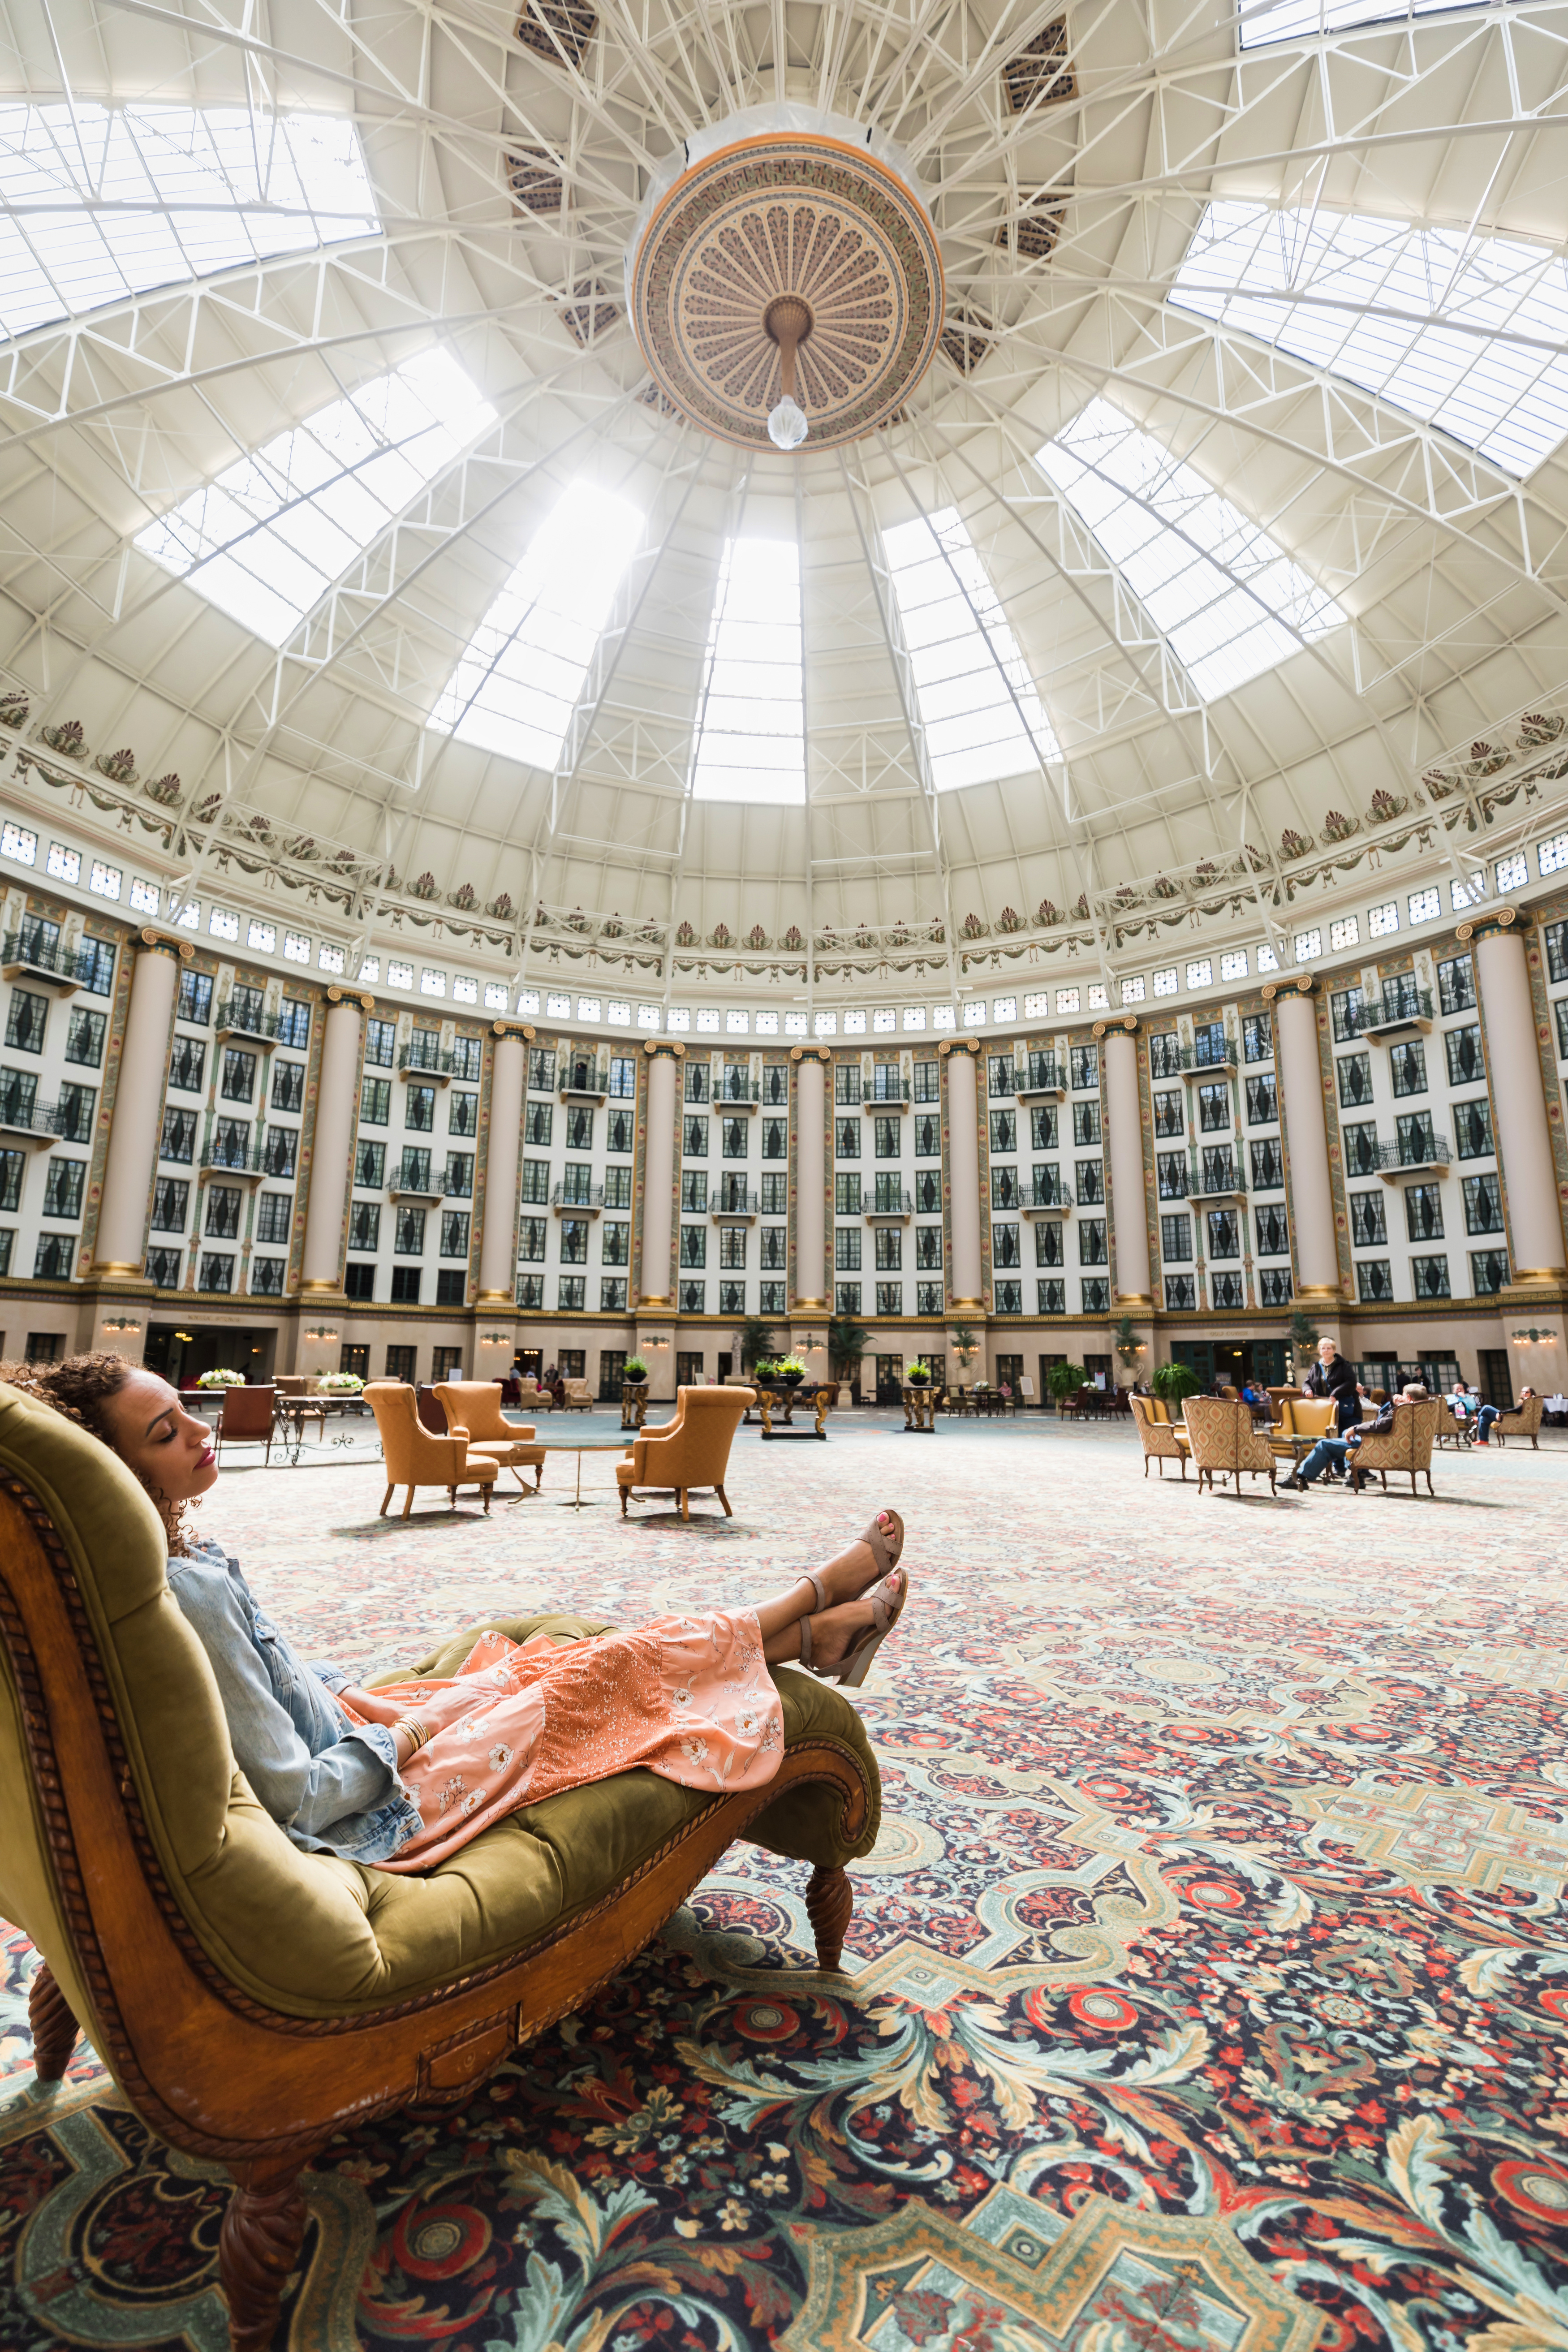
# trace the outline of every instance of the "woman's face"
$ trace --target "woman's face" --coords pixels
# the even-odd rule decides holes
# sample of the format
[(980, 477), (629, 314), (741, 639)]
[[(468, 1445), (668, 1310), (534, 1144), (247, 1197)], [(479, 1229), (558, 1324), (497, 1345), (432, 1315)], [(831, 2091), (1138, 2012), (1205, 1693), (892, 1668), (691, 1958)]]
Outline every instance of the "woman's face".
[(166, 1381), (142, 1368), (132, 1370), (123, 1386), (105, 1408), (117, 1450), (135, 1475), (174, 1505), (188, 1502), (205, 1493), (217, 1479), (218, 1468), (209, 1425), (183, 1408), (178, 1394)]

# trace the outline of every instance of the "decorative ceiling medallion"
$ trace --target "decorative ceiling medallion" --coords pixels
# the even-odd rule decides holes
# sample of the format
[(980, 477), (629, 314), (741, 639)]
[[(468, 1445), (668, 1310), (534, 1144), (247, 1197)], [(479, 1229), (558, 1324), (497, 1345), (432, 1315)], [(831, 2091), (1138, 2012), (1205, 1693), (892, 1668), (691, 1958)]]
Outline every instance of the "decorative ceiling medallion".
[(678, 410), (717, 437), (753, 448), (769, 446), (768, 418), (793, 383), (815, 446), (832, 447), (876, 430), (905, 400), (931, 364), (942, 327), (943, 278), (934, 231), (924, 205), (898, 173), (868, 151), (835, 137), (794, 130), (752, 136), (720, 148), (682, 173), (655, 207), (627, 261), (633, 329), (657, 383)]

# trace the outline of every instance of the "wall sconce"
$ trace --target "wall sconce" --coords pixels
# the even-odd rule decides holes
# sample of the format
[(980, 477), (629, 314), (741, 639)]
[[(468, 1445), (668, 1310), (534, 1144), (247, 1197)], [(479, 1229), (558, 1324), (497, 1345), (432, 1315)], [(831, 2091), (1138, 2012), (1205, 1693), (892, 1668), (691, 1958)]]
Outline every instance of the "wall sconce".
[(308, 1339), (321, 1341), (335, 1341), (340, 1336), (337, 1329), (324, 1327), (308, 1327), (303, 1336)]
[(668, 1349), (671, 1343), (668, 1335), (651, 1336), (639, 1342), (642, 1349)]
[(511, 1345), (511, 1334), (505, 1332), (492, 1331), (479, 1335), (479, 1344), (483, 1346), (498, 1346), (506, 1347)]
[(105, 1318), (101, 1327), (106, 1331), (123, 1333), (139, 1331), (142, 1327), (138, 1320), (126, 1317)]
[(1554, 1330), (1531, 1327), (1526, 1329), (1516, 1330), (1510, 1336), (1511, 1343), (1516, 1346), (1554, 1343), (1558, 1335)]

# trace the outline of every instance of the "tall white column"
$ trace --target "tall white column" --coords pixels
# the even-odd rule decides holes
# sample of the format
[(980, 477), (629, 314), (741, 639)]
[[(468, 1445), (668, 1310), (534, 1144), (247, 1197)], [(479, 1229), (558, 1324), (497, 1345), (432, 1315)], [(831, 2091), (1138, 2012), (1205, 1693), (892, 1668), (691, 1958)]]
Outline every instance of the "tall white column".
[(1565, 1276), (1563, 1230), (1545, 1104), (1524, 942), (1511, 924), (1479, 922), (1459, 926), (1460, 939), (1473, 936), (1477, 977), (1485, 1027), (1500, 1157), (1505, 1180), (1514, 1286), (1559, 1286)]
[(825, 1155), (826, 1133), (826, 1076), (824, 1062), (816, 1052), (803, 1051), (797, 1065), (795, 1155), (795, 1286), (793, 1305), (796, 1313), (823, 1310), (827, 1295), (825, 1192)]
[(1116, 1305), (1129, 1308), (1152, 1307), (1151, 1268), (1137, 1050), (1134, 1035), (1124, 1027), (1104, 1034), (1109, 1167), (1115, 1235)]
[(339, 1293), (342, 1288), (345, 1205), (349, 1191), (357, 1120), (362, 1060), (362, 1001), (330, 989), (315, 1124), (301, 1273), (301, 1294)]
[(949, 1294), (951, 1312), (984, 1313), (983, 1297), (977, 1063), (975, 1052), (963, 1045), (944, 1050), (947, 1060), (949, 1143), (949, 1185), (952, 1238)]
[(132, 979), (125, 1036), (120, 1060), (92, 1270), (96, 1276), (124, 1279), (141, 1277), (152, 1181), (156, 1162), (169, 1045), (180, 964), (180, 945), (148, 931), (142, 933)]
[(485, 1170), (485, 1199), (479, 1266), (478, 1305), (512, 1305), (516, 1296), (517, 1199), (528, 1036), (529, 1033), (505, 1032), (498, 1036), (494, 1051)]
[(678, 1082), (681, 1065), (675, 1047), (648, 1045), (644, 1050), (649, 1056), (638, 1311), (670, 1311), (670, 1261), (673, 1228), (673, 1190), (678, 1118)]
[(1342, 1296), (1316, 1011), (1310, 995), (1298, 984), (1284, 983), (1273, 998), (1276, 1035), (1276, 1060), (1289, 1160), (1289, 1184), (1294, 1223), (1296, 1294), (1303, 1299), (1341, 1302)]

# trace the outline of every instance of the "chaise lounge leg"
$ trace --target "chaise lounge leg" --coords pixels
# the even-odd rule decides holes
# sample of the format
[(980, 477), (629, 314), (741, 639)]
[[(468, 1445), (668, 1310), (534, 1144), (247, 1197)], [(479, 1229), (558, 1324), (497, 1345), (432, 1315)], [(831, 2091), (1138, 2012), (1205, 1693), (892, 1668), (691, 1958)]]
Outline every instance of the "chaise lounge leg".
[(281, 2297), (299, 2254), (308, 2216), (299, 2178), (302, 2158), (297, 2155), (279, 2160), (233, 2166), (237, 2187), (222, 2224), (219, 2247), (219, 2279), (229, 2308), (232, 2352), (264, 2352), (275, 2335)]
[(806, 1889), (805, 1906), (815, 1937), (818, 1968), (823, 1973), (838, 1970), (845, 1937), (853, 1909), (853, 1888), (844, 1868), (816, 1865)]
[(58, 2083), (63, 2076), (79, 2037), (79, 2026), (47, 1964), (41, 1964), (34, 1976), (29, 1994), (28, 2011), (33, 2041), (36, 2074), (39, 2083)]

